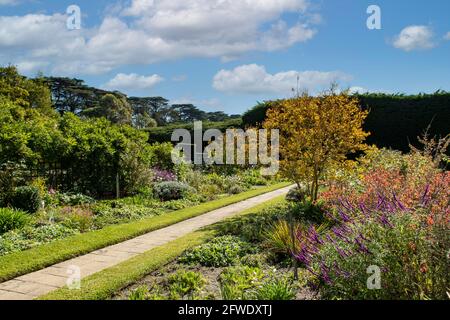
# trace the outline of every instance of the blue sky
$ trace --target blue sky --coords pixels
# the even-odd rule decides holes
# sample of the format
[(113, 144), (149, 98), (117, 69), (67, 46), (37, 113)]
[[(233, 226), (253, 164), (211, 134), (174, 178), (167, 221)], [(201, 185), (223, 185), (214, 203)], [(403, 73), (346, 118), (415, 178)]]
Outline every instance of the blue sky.
[[(450, 89), (450, 0), (415, 1), (397, 0), (246, 0), (184, 0), (78, 1), (0, 0), (0, 64), (15, 63), (24, 74), (33, 75), (40, 71), (52, 75), (82, 78), (90, 85), (123, 91), (129, 95), (146, 96), (163, 96), (174, 102), (193, 103), (205, 110), (241, 113), (259, 101), (292, 95), (291, 88), (295, 87), (299, 76), (301, 89), (314, 93), (327, 87), (331, 81), (337, 81), (342, 87), (373, 91), (415, 93)], [(66, 10), (69, 5), (78, 5), (81, 10), (81, 30), (68, 30), (66, 26)], [(365, 23), (369, 16), (366, 12), (369, 5), (377, 5), (381, 10), (381, 30), (369, 30)]]

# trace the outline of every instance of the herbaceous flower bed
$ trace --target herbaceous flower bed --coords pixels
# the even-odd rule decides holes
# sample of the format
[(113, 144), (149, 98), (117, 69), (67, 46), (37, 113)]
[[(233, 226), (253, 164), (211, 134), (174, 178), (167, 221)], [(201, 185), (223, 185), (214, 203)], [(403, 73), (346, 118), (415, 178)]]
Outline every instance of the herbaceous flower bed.
[(114, 299), (148, 300), (159, 299), (225, 299), (230, 300), (253, 299), (259, 300), (310, 299), (447, 299), (449, 285), (447, 252), (450, 244), (448, 235), (450, 187), (450, 174), (441, 169), (425, 154), (416, 151), (406, 155), (397, 152), (372, 148), (349, 168), (336, 170), (327, 177), (326, 186), (320, 193), (318, 202), (310, 202), (300, 189), (292, 189), (285, 202), (269, 206), (263, 210), (223, 222), (216, 226), (217, 237), (185, 252), (173, 261), (134, 284), (116, 293)]

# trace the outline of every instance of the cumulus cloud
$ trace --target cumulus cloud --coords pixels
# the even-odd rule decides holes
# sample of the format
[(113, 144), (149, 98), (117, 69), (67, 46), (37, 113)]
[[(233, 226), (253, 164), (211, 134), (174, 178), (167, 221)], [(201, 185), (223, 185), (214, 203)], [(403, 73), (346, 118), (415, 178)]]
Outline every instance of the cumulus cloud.
[(265, 67), (254, 64), (238, 66), (232, 70), (222, 70), (217, 73), (213, 80), (213, 87), (219, 91), (231, 93), (256, 94), (280, 94), (285, 95), (290, 93), (292, 89), (297, 87), (297, 83), (300, 90), (307, 90), (311, 92), (315, 92), (328, 88), (332, 82), (339, 81), (349, 81), (352, 77), (339, 71), (326, 72), (316, 71), (289, 71), (272, 74), (267, 72)]
[[(278, 0), (274, 1), (260, 0), (161, 0), (134, 0), (126, 7), (115, 10), (103, 19), (99, 25), (90, 29), (76, 30), (66, 30), (66, 16), (58, 14), (51, 15), (33, 14), (22, 16), (0, 17), (0, 57), (39, 62), (51, 61), (51, 73), (66, 74), (98, 74), (108, 72), (123, 65), (138, 64), (149, 64), (162, 61), (190, 57), (231, 59), (252, 51), (270, 51), (283, 49), (311, 39), (317, 33), (309, 18), (308, 0)], [(293, 14), (299, 17), (298, 22), (290, 23), (283, 20), (286, 14)]]
[(434, 35), (430, 27), (424, 26), (417, 26), (409, 26), (403, 29), (399, 35), (395, 39), (393, 43), (394, 47), (407, 51), (419, 50), (430, 49), (435, 46), (433, 39)]
[(148, 76), (139, 75), (134, 73), (129, 74), (119, 73), (103, 87), (113, 90), (125, 91), (130, 90), (141, 90), (150, 89), (160, 82), (165, 81), (162, 77), (156, 74)]

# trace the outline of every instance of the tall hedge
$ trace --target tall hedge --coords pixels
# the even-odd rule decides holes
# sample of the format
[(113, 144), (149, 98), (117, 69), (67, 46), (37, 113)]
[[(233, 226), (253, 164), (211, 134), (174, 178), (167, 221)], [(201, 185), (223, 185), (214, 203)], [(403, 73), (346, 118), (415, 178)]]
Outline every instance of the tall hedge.
[[(361, 105), (364, 109), (369, 109), (370, 113), (364, 126), (365, 130), (371, 132), (371, 136), (366, 140), (371, 144), (375, 144), (380, 147), (387, 147), (407, 152), (409, 149), (409, 144), (418, 145), (417, 137), (421, 135), (431, 123), (430, 134), (443, 136), (450, 133), (450, 92), (440, 91), (433, 94), (406, 95), (398, 94), (394, 95), (386, 94), (373, 94), (355, 95), (360, 99)], [(243, 116), (243, 125), (247, 127), (258, 125), (264, 122), (266, 111), (274, 103), (269, 101), (259, 104), (245, 113)]]

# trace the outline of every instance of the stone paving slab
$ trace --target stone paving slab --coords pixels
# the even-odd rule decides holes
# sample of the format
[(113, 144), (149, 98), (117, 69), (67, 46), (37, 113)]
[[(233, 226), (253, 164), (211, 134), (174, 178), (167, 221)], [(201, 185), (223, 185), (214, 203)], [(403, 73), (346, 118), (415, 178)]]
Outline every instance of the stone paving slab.
[(118, 264), (154, 248), (163, 245), (197, 230), (201, 228), (221, 221), (253, 207), (287, 193), (291, 187), (287, 187), (282, 189), (277, 190), (227, 206), (158, 230), (153, 231), (133, 239), (98, 250), (85, 255), (62, 262), (41, 270), (24, 275), (0, 284), (0, 300), (30, 300), (65, 286), (72, 275), (79, 274), (81, 279)]

